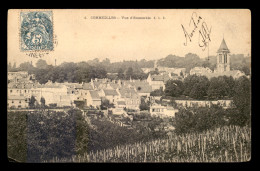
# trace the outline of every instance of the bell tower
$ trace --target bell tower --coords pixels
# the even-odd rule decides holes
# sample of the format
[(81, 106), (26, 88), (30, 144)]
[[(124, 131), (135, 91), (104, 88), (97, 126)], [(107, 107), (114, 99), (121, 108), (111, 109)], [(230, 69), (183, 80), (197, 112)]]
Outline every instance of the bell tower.
[(222, 41), (222, 42), (217, 52), (217, 72), (221, 72), (230, 71), (230, 58), (229, 54), (230, 52), (228, 48), (224, 39), (224, 37)]

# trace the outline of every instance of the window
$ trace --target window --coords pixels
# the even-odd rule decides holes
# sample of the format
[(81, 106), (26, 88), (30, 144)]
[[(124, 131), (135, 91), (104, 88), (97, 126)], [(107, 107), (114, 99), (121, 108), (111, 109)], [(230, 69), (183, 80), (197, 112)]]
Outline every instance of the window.
[(12, 90), (10, 90), (10, 93), (12, 93)]
[(14, 103), (13, 99), (12, 102), (13, 103)]
[(26, 94), (26, 89), (25, 92)]
[(19, 103), (21, 103), (21, 100), (19, 100)]
[(219, 54), (219, 63), (222, 63), (222, 54)]
[(152, 109), (152, 112), (155, 112), (155, 109)]

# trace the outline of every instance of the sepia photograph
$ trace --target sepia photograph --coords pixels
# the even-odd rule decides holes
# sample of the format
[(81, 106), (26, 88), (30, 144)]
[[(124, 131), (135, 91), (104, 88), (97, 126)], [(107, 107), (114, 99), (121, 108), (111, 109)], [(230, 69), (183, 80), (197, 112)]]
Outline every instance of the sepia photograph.
[(9, 162), (30, 163), (238, 163), (251, 162), (251, 11), (247, 9), (9, 9), (7, 22), (7, 153)]

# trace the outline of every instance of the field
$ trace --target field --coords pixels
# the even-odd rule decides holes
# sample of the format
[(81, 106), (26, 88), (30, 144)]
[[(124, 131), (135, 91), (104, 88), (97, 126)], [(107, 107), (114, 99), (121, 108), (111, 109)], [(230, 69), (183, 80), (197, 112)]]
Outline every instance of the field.
[(115, 148), (106, 149), (95, 152), (89, 152), (82, 155), (74, 156), (70, 158), (55, 158), (49, 161), (43, 161), (46, 162), (245, 162), (251, 160), (251, 130), (249, 127), (225, 126), (226, 127), (219, 128), (201, 133), (193, 133), (182, 135), (173, 135), (166, 139), (160, 139), (151, 141), (144, 143), (136, 143), (129, 145), (116, 146)]

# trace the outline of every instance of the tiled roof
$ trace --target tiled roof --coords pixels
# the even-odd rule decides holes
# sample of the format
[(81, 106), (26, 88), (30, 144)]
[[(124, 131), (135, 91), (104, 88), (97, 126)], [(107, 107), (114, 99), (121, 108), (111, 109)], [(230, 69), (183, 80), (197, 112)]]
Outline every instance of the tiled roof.
[(50, 85), (37, 85), (37, 88), (62, 88), (62, 85), (59, 85), (54, 84)]
[(114, 89), (116, 89), (120, 87), (120, 85), (115, 83), (110, 83), (109, 85)]
[(25, 97), (23, 96), (8, 96), (8, 100), (25, 100)]
[(166, 82), (171, 78), (166, 74), (162, 74), (164, 75), (151, 75), (152, 82), (153, 81), (161, 81)]
[(97, 91), (89, 91), (90, 95), (91, 95), (92, 99), (100, 99), (100, 97)]
[(122, 97), (127, 98), (137, 97), (138, 95), (135, 91), (134, 89), (130, 89), (122, 88), (124, 89), (119, 89), (119, 91)]
[(91, 84), (92, 83), (84, 83), (82, 88), (85, 90), (93, 90), (93, 88)]
[(231, 77), (236, 78), (236, 74), (240, 73), (242, 71), (236, 70), (232, 70), (230, 71), (221, 72), (217, 73), (219, 72), (211, 73), (203, 73), (203, 75), (204, 75), (210, 79), (210, 78), (214, 77), (225, 76), (223, 75), (229, 76), (233, 76)]
[(117, 104), (120, 105), (126, 105), (125, 101), (117, 101)]
[(36, 86), (32, 85), (34, 84), (29, 83), (25, 84), (27, 83), (17, 83), (19, 84), (13, 83), (9, 83), (8, 86), (8, 88), (17, 89), (30, 89)]
[(117, 96), (118, 94), (116, 90), (112, 90), (106, 89), (105, 91), (104, 89), (105, 96)]
[(140, 93), (149, 93), (153, 91), (152, 89), (152, 85), (151, 87), (148, 83), (145, 85), (137, 85), (136, 88), (137, 92)]

